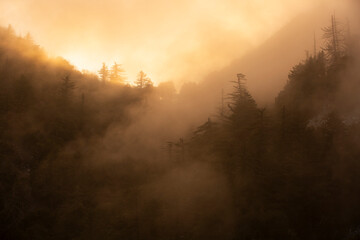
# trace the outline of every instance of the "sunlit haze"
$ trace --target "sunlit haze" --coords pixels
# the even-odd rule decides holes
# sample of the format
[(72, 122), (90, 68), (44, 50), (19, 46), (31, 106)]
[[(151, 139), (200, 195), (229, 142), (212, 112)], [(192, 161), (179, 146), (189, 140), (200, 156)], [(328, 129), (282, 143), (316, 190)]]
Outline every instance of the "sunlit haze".
[(86, 69), (95, 72), (101, 67), (102, 61), (110, 65), (115, 61), (123, 65), (129, 80), (132, 81), (140, 70), (145, 71), (156, 82), (173, 80), (178, 83), (184, 81), (197, 81), (211, 70), (216, 70), (227, 64), (232, 59), (240, 56), (248, 50), (262, 42), (296, 15), (317, 5), (321, 1), (299, 0), (254, 0), (238, 1), (230, 0), (198, 1), (182, 0), (171, 1), (157, 0), (152, 1), (138, 0), (105, 0), (101, 1), (89, 0), (65, 0), (59, 1), (37, 0), (0, 0), (0, 6), (1, 12), (0, 23), (5, 26), (11, 24), (18, 33), (24, 35), (29, 31), (35, 41), (53, 56), (61, 56), (68, 60), (80, 70)]
[(251, 240), (360, 240), (360, 0), (0, 0), (0, 240), (62, 240), (66, 239), (81, 240)]

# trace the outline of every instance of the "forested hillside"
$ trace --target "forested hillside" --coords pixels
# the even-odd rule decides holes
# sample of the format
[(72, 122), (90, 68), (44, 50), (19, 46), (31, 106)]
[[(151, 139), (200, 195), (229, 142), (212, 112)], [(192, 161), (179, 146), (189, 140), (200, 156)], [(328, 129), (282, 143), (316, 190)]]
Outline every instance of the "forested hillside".
[[(29, 36), (19, 38), (11, 28), (0, 28), (0, 239), (212, 239), (360, 239), (360, 154), (359, 89), (359, 53), (355, 38), (347, 28), (338, 26), (333, 16), (331, 26), (323, 29), (324, 41), (322, 49), (313, 53), (290, 70), (287, 83), (269, 108), (259, 107), (246, 86), (246, 72), (233, 77), (233, 92), (223, 98), (216, 116), (211, 116), (199, 127), (173, 139), (172, 129), (188, 117), (176, 119), (167, 116), (187, 100), (175, 94), (171, 82), (153, 86), (151, 79), (141, 71), (133, 87), (121, 76), (122, 70), (116, 62), (109, 70), (105, 63), (97, 75), (80, 72), (62, 58), (51, 59)], [(151, 112), (173, 122), (155, 121), (156, 117)], [(156, 137), (152, 129), (162, 129)]]
[[(124, 178), (128, 181), (132, 181), (135, 161), (118, 163), (127, 167), (125, 173), (120, 166), (104, 166), (104, 169), (92, 169), (90, 160), (85, 162), (85, 155), (92, 151), (91, 145), (100, 144), (102, 137), (113, 124), (126, 127), (131, 120), (130, 107), (144, 108), (147, 95), (152, 91), (151, 87), (139, 88), (112, 83), (102, 83), (96, 75), (82, 74), (62, 58), (50, 59), (40, 48), (34, 44), (29, 36), (22, 38), (15, 35), (11, 27), (0, 29), (0, 78), (1, 82), (0, 97), (0, 145), (1, 163), (0, 186), (1, 196), (0, 205), (1, 239), (68, 239), (84, 234), (84, 228), (89, 229), (87, 235), (93, 235), (89, 230), (93, 228), (97, 221), (107, 223), (101, 220), (101, 216), (94, 217), (97, 207), (94, 202), (99, 196), (99, 191), (105, 184), (109, 189), (111, 184), (126, 184), (118, 179)], [(104, 217), (108, 212), (99, 210)], [(110, 230), (104, 227), (101, 234)], [(94, 239), (98, 239), (101, 235), (94, 235)], [(122, 173), (117, 172), (113, 169), (121, 169)]]
[(210, 119), (195, 132), (190, 142), (190, 155), (195, 159), (211, 162), (227, 176), (232, 195), (237, 239), (358, 239), (360, 214), (358, 203), (360, 199), (359, 175), (360, 171), (359, 154), (359, 138), (360, 134), (358, 97), (359, 85), (357, 46), (345, 27), (341, 29), (333, 16), (332, 25), (324, 30), (324, 43), (322, 51), (315, 53), (297, 65), (290, 71), (287, 84), (277, 97), (273, 109), (259, 108), (246, 88), (246, 77), (242, 74), (238, 74), (233, 93), (227, 98), (228, 106), (223, 106), (215, 120)]

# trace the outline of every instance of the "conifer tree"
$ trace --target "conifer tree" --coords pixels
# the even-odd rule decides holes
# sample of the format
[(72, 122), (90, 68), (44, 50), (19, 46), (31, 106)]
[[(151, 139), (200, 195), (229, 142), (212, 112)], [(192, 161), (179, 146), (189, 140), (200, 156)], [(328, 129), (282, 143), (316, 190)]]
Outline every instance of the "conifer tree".
[(76, 87), (76, 86), (75, 82), (70, 79), (69, 74), (62, 79), (62, 83), (60, 88), (60, 92), (61, 100), (62, 100), (64, 105), (65, 105), (68, 103), (69, 103), (71, 96), (73, 92)]
[(28, 40), (28, 43), (33, 44), (34, 44), (34, 42), (33, 38), (30, 33), (27, 33), (24, 38), (27, 42)]
[(153, 84), (150, 78), (142, 71), (140, 71), (138, 75), (137, 79), (135, 83), (137, 88), (143, 88), (148, 87), (153, 85)]
[(341, 23), (336, 19), (335, 15), (331, 15), (331, 25), (327, 27), (323, 28), (323, 38), (325, 42), (325, 46), (323, 48), (327, 56), (327, 57), (331, 64), (335, 64), (341, 57), (343, 57), (346, 52), (347, 45), (344, 30), (341, 26)]
[(121, 68), (121, 64), (117, 64), (115, 61), (111, 68), (110, 75), (110, 81), (114, 83), (119, 83), (124, 84), (125, 82), (125, 77), (123, 75), (125, 71)]
[(237, 74), (237, 81), (232, 81), (234, 84), (234, 92), (230, 94), (229, 99), (230, 97), (230, 102), (228, 105), (229, 108), (231, 113), (229, 117), (230, 121), (234, 123), (239, 123), (243, 121), (248, 121), (251, 119), (246, 116), (248, 115), (252, 115), (257, 112), (256, 111), (256, 105), (255, 101), (247, 90), (245, 85), (246, 77), (245, 75), (240, 73), (241, 74)]
[(109, 72), (108, 68), (105, 63), (103, 63), (102, 67), (98, 72), (100, 76), (100, 78), (103, 84), (104, 83), (107, 81), (108, 81), (109, 73)]

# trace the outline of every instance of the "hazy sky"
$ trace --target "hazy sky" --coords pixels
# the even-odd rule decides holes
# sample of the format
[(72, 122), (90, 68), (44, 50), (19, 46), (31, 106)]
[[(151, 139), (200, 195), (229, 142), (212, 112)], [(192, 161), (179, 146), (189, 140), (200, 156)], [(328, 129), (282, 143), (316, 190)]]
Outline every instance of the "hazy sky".
[(322, 0), (167, 0), (63, 0), (59, 1), (51, 0), (0, 0), (0, 21), (2, 25), (12, 24), (18, 33), (23, 34), (30, 32), (36, 42), (52, 55), (59, 55), (69, 60), (80, 69), (95, 71), (100, 68), (103, 61), (109, 64), (115, 61), (122, 63), (130, 80), (134, 79), (137, 73), (142, 70), (152, 77), (156, 82), (170, 80), (182, 81), (198, 79), (209, 71), (218, 69), (266, 39), (293, 17), (303, 11), (309, 10)]

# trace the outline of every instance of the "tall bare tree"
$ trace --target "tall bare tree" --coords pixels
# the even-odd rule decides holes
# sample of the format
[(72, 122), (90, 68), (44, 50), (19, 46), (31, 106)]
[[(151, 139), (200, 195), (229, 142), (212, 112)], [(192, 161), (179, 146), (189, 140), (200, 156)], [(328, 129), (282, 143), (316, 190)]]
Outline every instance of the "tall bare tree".
[(323, 38), (325, 42), (325, 46), (323, 48), (330, 62), (333, 64), (337, 62), (339, 58), (343, 57), (346, 53), (347, 44), (346, 43), (346, 38), (344, 33), (344, 29), (341, 27), (341, 23), (336, 19), (335, 15), (331, 15), (331, 25), (327, 27), (323, 28)]

